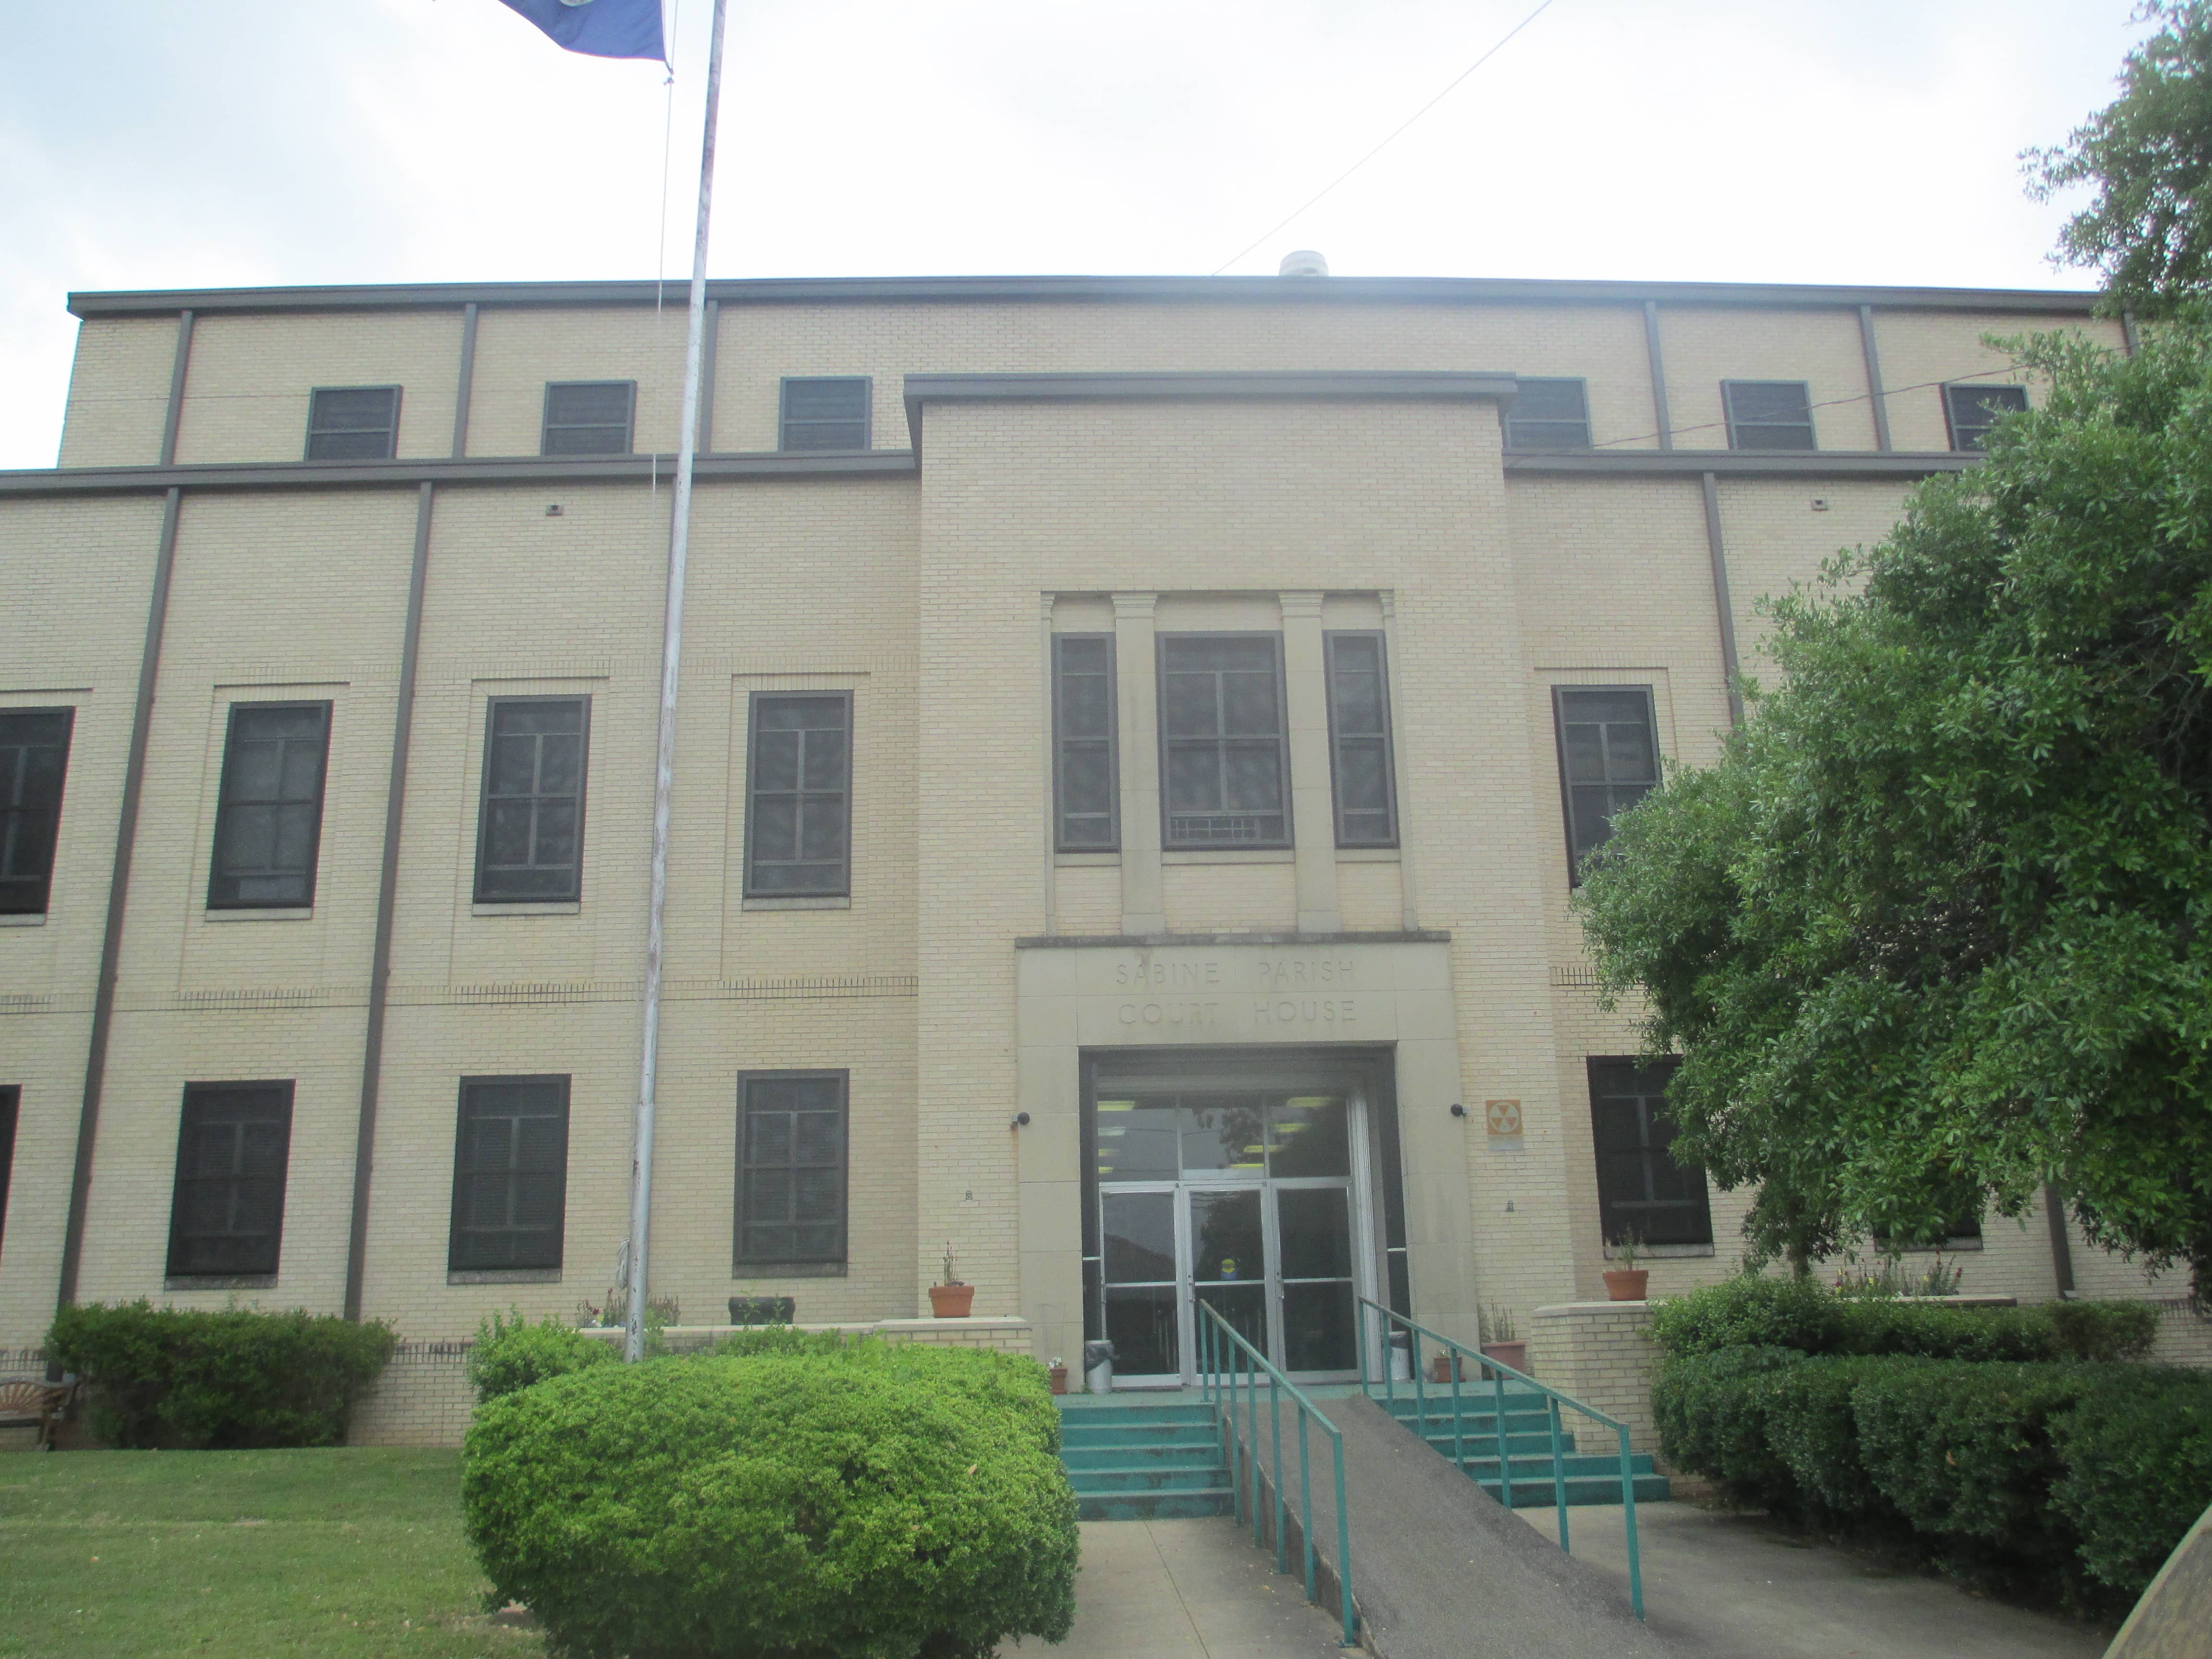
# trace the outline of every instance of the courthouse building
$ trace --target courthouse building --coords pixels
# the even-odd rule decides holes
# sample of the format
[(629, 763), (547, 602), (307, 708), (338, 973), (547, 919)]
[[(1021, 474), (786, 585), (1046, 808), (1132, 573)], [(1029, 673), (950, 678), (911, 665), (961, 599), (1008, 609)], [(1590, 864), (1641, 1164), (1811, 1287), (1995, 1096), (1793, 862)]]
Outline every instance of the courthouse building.
[[(2079, 293), (1328, 277), (738, 281), (713, 283), (675, 768), (652, 1285), (699, 1323), (733, 1297), (792, 1297), (804, 1322), (915, 1316), (949, 1249), (982, 1316), (1021, 1316), (1041, 1358), (1111, 1336), (1125, 1382), (1188, 1376), (1194, 1297), (1217, 1301), (1296, 1374), (1344, 1373), (1358, 1295), (1393, 1301), (1449, 1333), (1598, 1295), (1611, 1242), (1642, 1237), (1659, 1294), (1730, 1272), (1744, 1201), (1674, 1163), (1628, 1019), (1600, 1011), (1570, 902), (1577, 864), (1670, 763), (1710, 763), (1762, 637), (1758, 601), (1887, 530), (1917, 481), (1972, 465), (1990, 422), (2038, 394), (1984, 337), (2062, 327), (2126, 349)], [(616, 1284), (628, 1229), (664, 590), (684, 316), (647, 283), (87, 293), (58, 468), (0, 474), (0, 1343), (34, 1344), (61, 1297), (357, 1311), (422, 1340), (464, 1336), (491, 1307), (569, 1316)], [(2142, 1277), (2037, 1211), (1955, 1240), (1970, 1291), (2147, 1293)]]

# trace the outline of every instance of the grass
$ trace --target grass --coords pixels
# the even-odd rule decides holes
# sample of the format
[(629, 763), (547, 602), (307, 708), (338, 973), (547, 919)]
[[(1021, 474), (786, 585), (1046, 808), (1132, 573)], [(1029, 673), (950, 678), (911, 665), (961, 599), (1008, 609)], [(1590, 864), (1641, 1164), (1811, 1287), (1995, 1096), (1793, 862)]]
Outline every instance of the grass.
[(368, 1448), (254, 1452), (72, 1452), (0, 1456), (0, 1659), (143, 1659), (176, 1655), (298, 1659), (543, 1659), (539, 1634), (494, 1623), (481, 1603), (487, 1586), (461, 1534), (459, 1451)]

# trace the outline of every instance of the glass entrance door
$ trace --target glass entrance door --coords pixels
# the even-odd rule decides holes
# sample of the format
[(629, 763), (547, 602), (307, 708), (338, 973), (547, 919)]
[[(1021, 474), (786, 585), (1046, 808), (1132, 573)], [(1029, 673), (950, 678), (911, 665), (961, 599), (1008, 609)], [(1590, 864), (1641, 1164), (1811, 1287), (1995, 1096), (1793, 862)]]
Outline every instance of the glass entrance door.
[(1194, 1382), (1197, 1305), (1211, 1305), (1272, 1361), (1294, 1375), (1321, 1378), (1354, 1372), (1354, 1298), (1362, 1281), (1362, 1200), (1353, 1170), (1358, 1103), (1347, 1095), (1266, 1095), (1211, 1092), (1098, 1102), (1102, 1328), (1116, 1346), (1116, 1380), (1139, 1387)]

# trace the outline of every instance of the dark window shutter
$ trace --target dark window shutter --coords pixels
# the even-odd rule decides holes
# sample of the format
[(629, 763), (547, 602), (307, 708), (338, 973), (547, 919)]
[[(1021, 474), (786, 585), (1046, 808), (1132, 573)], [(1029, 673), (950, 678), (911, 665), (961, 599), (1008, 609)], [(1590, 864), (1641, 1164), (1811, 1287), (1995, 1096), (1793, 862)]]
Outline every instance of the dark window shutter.
[(309, 428), (305, 453), (307, 459), (387, 459), (394, 457), (401, 387), (386, 386), (315, 389), (311, 394)]
[(635, 385), (635, 381), (550, 382), (545, 388), (542, 453), (547, 455), (605, 455), (632, 453)]
[(1117, 708), (1114, 636), (1109, 634), (1057, 634), (1053, 636), (1055, 801), (1058, 849), (1063, 851), (1109, 851), (1118, 848)]
[(1722, 384), (1729, 445), (1732, 449), (1812, 451), (1817, 447), (1807, 382), (1723, 380)]
[(1279, 635), (1271, 634), (1162, 635), (1158, 639), (1159, 708), (1164, 845), (1170, 849), (1225, 846), (1279, 847), (1291, 845), (1289, 760)]
[(522, 697), (492, 700), (489, 706), (481, 801), (475, 897), (478, 902), (566, 902), (580, 899), (590, 705), (589, 697)]
[(852, 699), (849, 693), (757, 694), (751, 699), (746, 822), (746, 896), (843, 896), (850, 892), (850, 763)]
[(782, 380), (779, 447), (785, 451), (853, 451), (870, 448), (872, 381), (866, 377), (792, 377)]
[(449, 1257), (450, 1271), (558, 1269), (562, 1263), (570, 1079), (560, 1076), (469, 1078), (461, 1081)]
[(2025, 411), (2030, 406), (2026, 387), (2016, 386), (1984, 386), (1960, 384), (1944, 386), (1945, 408), (1954, 450), (1977, 451), (1985, 448), (1987, 434), (2002, 416)]
[(1338, 846), (1385, 848), (1397, 845), (1393, 756), (1384, 637), (1380, 631), (1331, 631), (1323, 636)]
[(740, 1079), (737, 1220), (732, 1260), (740, 1269), (799, 1265), (841, 1265), (846, 1261), (848, 1075), (842, 1072), (748, 1074)]
[(1642, 799), (1661, 781), (1654, 713), (1650, 689), (1643, 686), (1555, 687), (1554, 703), (1571, 881), (1578, 882), (1584, 859), (1610, 838), (1613, 817)]
[(1578, 379), (1522, 379), (1517, 381), (1514, 398), (1507, 408), (1505, 437), (1507, 447), (1518, 450), (1587, 449), (1592, 446), (1585, 380)]
[(207, 903), (210, 908), (307, 908), (314, 902), (331, 709), (329, 703), (233, 703), (229, 711)]
[(0, 710), (0, 914), (42, 915), (48, 909), (60, 810), (73, 727), (73, 708)]
[(279, 1263), (294, 1085), (285, 1082), (187, 1085), (184, 1099), (173, 1190), (167, 1273), (172, 1278), (275, 1275)]
[(1671, 1154), (1674, 1126), (1662, 1116), (1665, 1091), (1678, 1064), (1673, 1060), (1645, 1067), (1629, 1059), (1593, 1058), (1587, 1064), (1602, 1231), (1607, 1243), (1618, 1243), (1632, 1235), (1643, 1244), (1709, 1244), (1713, 1241), (1705, 1176), (1698, 1166), (1678, 1164)]

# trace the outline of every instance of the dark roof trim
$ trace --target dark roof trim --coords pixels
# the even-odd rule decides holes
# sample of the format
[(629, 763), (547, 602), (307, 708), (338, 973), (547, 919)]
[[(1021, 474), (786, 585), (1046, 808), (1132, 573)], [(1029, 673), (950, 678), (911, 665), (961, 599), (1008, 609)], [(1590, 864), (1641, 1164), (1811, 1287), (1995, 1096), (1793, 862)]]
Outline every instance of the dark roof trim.
[(1964, 471), (1980, 463), (1981, 454), (1948, 452), (1902, 453), (1826, 453), (1619, 449), (1587, 451), (1506, 453), (1503, 463), (1508, 474), (1564, 474), (1608, 476), (1698, 475), (1711, 473), (1718, 477), (1916, 479), (1934, 474)]
[(904, 380), (904, 399), (911, 445), (917, 457), (921, 452), (921, 410), (925, 403), (955, 401), (1029, 402), (1208, 400), (1510, 401), (1518, 384), (1512, 374), (1474, 372), (1233, 371), (1210, 372), (908, 374)]
[[(1605, 304), (1881, 308), (2087, 313), (2101, 296), (2093, 291), (1397, 276), (1317, 278), (1051, 275), (1048, 276), (779, 278), (718, 281), (708, 284), (708, 296), (726, 305), (854, 303), (1180, 302), (1370, 304)], [(636, 306), (681, 297), (680, 287), (636, 281), (542, 283), (474, 283), (165, 290), (73, 291), (67, 307), (80, 318), (263, 312), (484, 307)]]
[[(157, 492), (169, 488), (238, 489), (413, 486), (421, 484), (525, 483), (647, 480), (657, 469), (662, 477), (672, 476), (675, 457), (638, 455), (596, 459), (567, 457), (208, 465), (0, 471), (0, 497)], [(854, 452), (734, 453), (696, 458), (695, 476), (704, 478), (739, 479), (846, 478), (913, 476), (918, 470), (917, 457), (908, 450)]]

